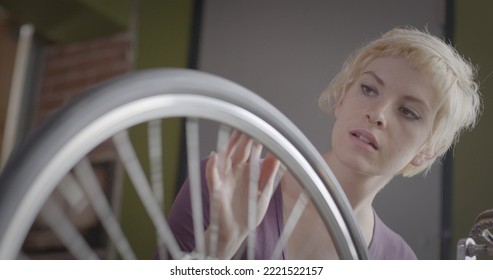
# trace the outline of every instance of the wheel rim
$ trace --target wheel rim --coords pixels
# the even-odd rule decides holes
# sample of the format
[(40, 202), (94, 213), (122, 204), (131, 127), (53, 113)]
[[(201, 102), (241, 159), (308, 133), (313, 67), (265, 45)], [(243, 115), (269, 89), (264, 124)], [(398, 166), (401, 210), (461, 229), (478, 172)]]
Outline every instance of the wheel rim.
[[(326, 173), (329, 178), (324, 182), (320, 178), (320, 171), (313, 168), (313, 163), (308, 161), (300, 152), (296, 146), (275, 128), (251, 112), (231, 103), (209, 96), (198, 95), (187, 93), (176, 93), (172, 94), (168, 92), (164, 95), (154, 95), (127, 102), (98, 117), (96, 121), (91, 122), (67, 142), (64, 147), (51, 157), (49, 162), (32, 182), (29, 190), (23, 195), (22, 199), (18, 199), (15, 213), (7, 223), (3, 217), (1, 252), (0, 258), (13, 258), (20, 249), (23, 239), (41, 207), (51, 192), (62, 178), (81, 158), (102, 141), (136, 124), (156, 119), (181, 117), (207, 119), (225, 124), (249, 134), (263, 144), (276, 155), (292, 171), (300, 182), (309, 182), (310, 186), (305, 186), (319, 211), (323, 214), (324, 222), (329, 229), (340, 257), (345, 259), (366, 258), (366, 248), (360, 248), (361, 240), (359, 233), (346, 226), (348, 220), (352, 221), (352, 217), (345, 216), (339, 210), (340, 205), (333, 200), (331, 195), (327, 190), (327, 181), (334, 184), (331, 172)], [(1, 179), (8, 184), (13, 184), (17, 183), (5, 179)], [(173, 250), (174, 245), (168, 242), (167, 246)], [(315, 166), (325, 172), (326, 167)], [(11, 176), (1, 174), (5, 177), (11, 178)], [(166, 233), (167, 228), (160, 229)], [(174, 257), (182, 257), (178, 254)]]

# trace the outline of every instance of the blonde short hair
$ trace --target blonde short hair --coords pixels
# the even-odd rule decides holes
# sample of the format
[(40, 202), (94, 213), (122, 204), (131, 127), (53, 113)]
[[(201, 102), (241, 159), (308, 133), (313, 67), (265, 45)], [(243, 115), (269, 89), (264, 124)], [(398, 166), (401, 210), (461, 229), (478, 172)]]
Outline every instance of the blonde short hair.
[[(438, 38), (428, 33), (411, 28), (396, 28), (384, 34), (379, 38), (371, 42), (351, 55), (346, 61), (343, 67), (320, 97), (319, 104), (324, 111), (332, 113), (336, 105), (344, 96), (348, 88), (358, 77), (366, 66), (378, 57), (403, 57), (419, 71), (430, 77), (436, 93), (440, 94), (441, 102), (433, 126), (432, 132), (425, 144), (425, 150), (431, 157), (441, 158), (446, 152), (457, 140), (462, 131), (473, 128), (477, 122), (481, 107), (481, 100), (478, 90), (478, 85), (475, 81), (476, 73), (475, 68), (461, 56), (457, 52), (454, 48)], [(408, 177), (430, 169), (434, 161), (418, 167), (409, 164), (398, 173)]]

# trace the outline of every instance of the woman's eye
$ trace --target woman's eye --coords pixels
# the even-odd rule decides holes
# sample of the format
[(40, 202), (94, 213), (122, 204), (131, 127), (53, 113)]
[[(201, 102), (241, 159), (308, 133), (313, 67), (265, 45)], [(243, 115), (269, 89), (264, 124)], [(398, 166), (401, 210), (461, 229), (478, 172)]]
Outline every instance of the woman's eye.
[(399, 109), (403, 116), (408, 119), (411, 120), (420, 120), (421, 118), (421, 117), (418, 113), (411, 109), (407, 107), (402, 107)]
[(371, 87), (367, 85), (363, 84), (361, 84), (361, 90), (363, 94), (369, 96), (373, 96), (377, 95), (377, 92)]

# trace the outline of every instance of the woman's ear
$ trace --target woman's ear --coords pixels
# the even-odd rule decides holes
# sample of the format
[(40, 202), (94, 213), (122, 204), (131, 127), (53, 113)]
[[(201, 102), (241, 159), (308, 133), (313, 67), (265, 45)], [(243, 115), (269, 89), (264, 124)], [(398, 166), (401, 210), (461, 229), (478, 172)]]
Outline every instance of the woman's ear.
[(414, 166), (420, 166), (434, 160), (436, 157), (435, 155), (431, 156), (427, 153), (423, 152), (419, 152), (411, 161), (411, 164)]

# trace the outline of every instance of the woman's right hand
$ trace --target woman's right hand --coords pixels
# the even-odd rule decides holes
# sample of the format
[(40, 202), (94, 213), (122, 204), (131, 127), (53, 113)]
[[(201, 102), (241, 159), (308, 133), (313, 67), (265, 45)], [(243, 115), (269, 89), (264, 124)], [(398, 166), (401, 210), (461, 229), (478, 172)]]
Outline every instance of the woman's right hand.
[[(206, 166), (206, 176), (210, 198), (210, 211), (217, 211), (217, 232), (218, 236), (216, 254), (220, 259), (229, 259), (233, 256), (245, 239), (250, 230), (248, 225), (249, 185), (251, 168), (259, 168), (262, 149), (260, 144), (256, 143), (248, 136), (235, 130), (231, 135), (228, 145), (217, 153), (212, 152)], [(276, 175), (279, 169), (280, 163), (273, 155), (268, 154), (262, 162), (256, 183), (255, 203), (257, 207), (254, 211), (254, 227), (259, 225), (265, 215), (275, 188), (274, 183)], [(211, 224), (206, 231), (206, 240), (209, 240), (211, 233)]]

